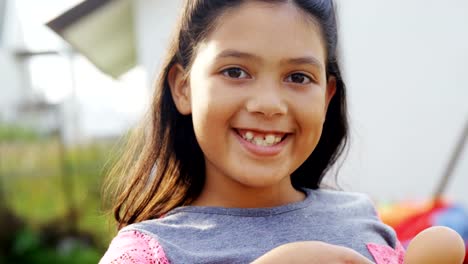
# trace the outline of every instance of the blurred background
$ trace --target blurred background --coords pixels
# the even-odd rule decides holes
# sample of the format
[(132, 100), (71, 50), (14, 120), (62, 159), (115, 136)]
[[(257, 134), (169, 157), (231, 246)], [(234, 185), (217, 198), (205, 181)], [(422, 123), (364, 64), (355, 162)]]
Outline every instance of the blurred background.
[[(0, 0), (0, 225), (0, 263), (97, 263), (116, 231), (110, 216), (103, 209), (107, 202), (101, 200), (101, 186), (108, 164), (113, 160), (124, 135), (138, 122), (145, 110), (152, 93), (152, 82), (161, 61), (181, 0), (164, 1), (160, 0)], [(443, 199), (464, 208), (468, 205), (468, 156), (463, 135), (468, 119), (468, 2), (463, 0), (428, 1), (338, 0), (343, 64), (348, 91), (351, 121), (351, 141), (349, 153), (338, 175), (340, 185), (345, 189), (367, 193), (380, 205), (394, 204), (404, 201), (430, 201), (442, 186)], [(448, 175), (449, 179), (443, 186), (443, 175)]]

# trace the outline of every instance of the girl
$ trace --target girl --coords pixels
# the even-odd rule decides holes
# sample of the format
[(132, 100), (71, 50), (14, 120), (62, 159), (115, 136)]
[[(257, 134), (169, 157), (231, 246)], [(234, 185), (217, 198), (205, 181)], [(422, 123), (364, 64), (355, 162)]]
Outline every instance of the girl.
[(403, 252), (392, 230), (380, 222), (369, 199), (358, 194), (319, 189), (323, 176), (343, 152), (348, 137), (347, 128), (345, 85), (341, 75), (337, 54), (337, 28), (333, 0), (187, 0), (156, 87), (150, 123), (128, 154), (112, 173), (129, 176), (122, 180), (114, 212), (120, 230), (100, 263), (268, 263), (372, 263), (401, 263)]

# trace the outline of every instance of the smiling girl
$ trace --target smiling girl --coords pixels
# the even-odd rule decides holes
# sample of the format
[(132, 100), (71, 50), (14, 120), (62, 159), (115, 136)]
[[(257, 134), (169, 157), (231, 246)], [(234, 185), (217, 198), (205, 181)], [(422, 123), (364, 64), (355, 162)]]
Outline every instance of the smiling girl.
[(346, 110), (345, 85), (340, 72), (337, 54), (337, 29), (334, 6), (332, 0), (249, 0), (187, 0), (157, 84), (150, 120), (127, 155), (117, 165), (111, 175), (122, 178), (114, 211), (120, 230), (100, 263), (284, 263), (368, 263), (372, 260), (382, 263), (398, 263), (402, 261), (403, 251), (391, 229), (379, 221), (372, 204), (365, 195), (323, 189), (319, 188), (324, 175), (342, 153), (348, 136)]

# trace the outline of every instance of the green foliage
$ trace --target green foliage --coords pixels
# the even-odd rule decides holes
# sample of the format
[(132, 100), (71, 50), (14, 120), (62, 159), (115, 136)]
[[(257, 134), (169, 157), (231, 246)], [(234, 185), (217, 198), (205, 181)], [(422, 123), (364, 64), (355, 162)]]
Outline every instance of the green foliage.
[(97, 250), (79, 243), (80, 242), (69, 242), (67, 246), (60, 249), (54, 248), (42, 242), (39, 234), (31, 229), (25, 229), (18, 233), (14, 242), (13, 249), (10, 254), (0, 259), (6, 263), (57, 263), (57, 264), (61, 263), (82, 264), (93, 263), (93, 264), (98, 262), (102, 254)]
[(38, 133), (28, 128), (15, 125), (10, 125), (0, 124), (0, 142), (5, 141), (26, 141), (28, 142), (37, 140), (39, 137)]
[[(112, 157), (111, 152), (114, 148), (115, 141), (99, 142), (67, 149), (65, 153), (61, 149), (60, 141), (56, 138), (35, 141), (23, 142), (17, 141), (1, 142), (0, 147), (0, 192), (6, 200), (0, 202), (5, 204), (12, 212), (26, 223), (25, 228), (16, 233), (11, 252), (4, 257), (0, 252), (0, 263), (96, 263), (103, 254), (116, 230), (111, 221), (111, 217), (102, 209), (101, 192), (101, 187), (106, 170), (105, 166)], [(72, 212), (76, 212), (73, 217), (76, 221), (75, 229), (79, 232), (90, 233), (95, 241), (92, 247), (77, 243), (68, 246), (66, 250), (60, 249), (41, 238), (39, 229), (43, 226), (59, 226), (67, 222), (68, 216)]]
[(33, 232), (29, 229), (24, 229), (26, 230), (22, 230), (16, 234), (16, 238), (13, 245), (13, 250), (12, 250), (15, 255), (22, 255), (27, 254), (29, 250), (30, 251), (40, 247), (40, 237)]

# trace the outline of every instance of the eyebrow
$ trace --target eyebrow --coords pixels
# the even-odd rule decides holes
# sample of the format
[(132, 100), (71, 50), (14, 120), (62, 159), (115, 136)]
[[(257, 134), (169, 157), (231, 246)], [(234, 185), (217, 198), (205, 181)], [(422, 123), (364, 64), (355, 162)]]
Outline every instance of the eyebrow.
[[(242, 58), (252, 60), (262, 61), (261, 57), (257, 55), (249, 53), (231, 49), (228, 49), (223, 51), (216, 56), (216, 59), (227, 58), (231, 57), (238, 58)], [(280, 63), (295, 64), (297, 65), (306, 64), (312, 65), (319, 68), (321, 71), (323, 68), (323, 66), (321, 62), (316, 58), (312, 56), (304, 56), (306, 57), (301, 57), (286, 59), (281, 60)]]
[(282, 64), (284, 62), (290, 64), (302, 65), (303, 64), (309, 64), (315, 66), (321, 70), (323, 69), (323, 66), (317, 58), (311, 56), (308, 56), (304, 57), (293, 58), (284, 60), (282, 60)]
[(237, 58), (242, 58), (254, 60), (262, 60), (259, 56), (249, 53), (239, 51), (230, 49), (223, 51), (216, 56), (217, 59), (224, 58), (232, 57)]

